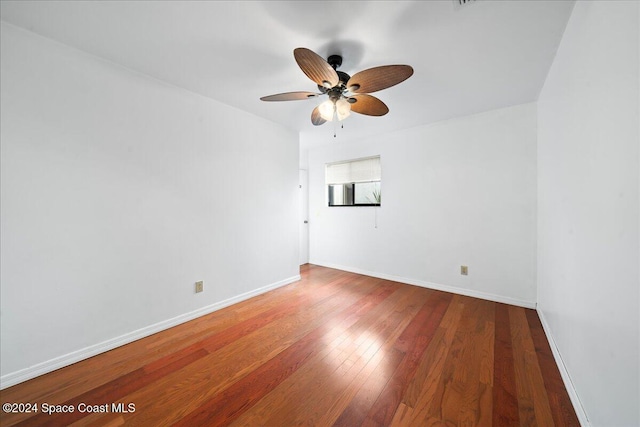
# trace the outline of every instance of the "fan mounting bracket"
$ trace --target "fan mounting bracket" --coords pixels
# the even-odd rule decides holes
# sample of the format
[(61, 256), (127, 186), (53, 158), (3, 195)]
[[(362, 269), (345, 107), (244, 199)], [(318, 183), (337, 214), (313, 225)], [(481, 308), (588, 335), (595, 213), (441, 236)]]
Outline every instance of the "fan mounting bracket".
[(327, 58), (327, 62), (332, 66), (334, 70), (336, 70), (342, 65), (342, 61), (343, 59), (341, 55), (331, 55)]

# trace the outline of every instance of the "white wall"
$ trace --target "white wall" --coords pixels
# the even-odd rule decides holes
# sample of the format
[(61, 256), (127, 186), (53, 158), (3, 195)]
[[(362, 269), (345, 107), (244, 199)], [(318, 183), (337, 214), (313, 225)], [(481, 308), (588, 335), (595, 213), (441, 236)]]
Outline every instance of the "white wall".
[(638, 2), (580, 2), (576, 4), (538, 103), (538, 307), (550, 338), (555, 344), (573, 384), (588, 418), (593, 426), (639, 426), (639, 303), (639, 195), (638, 20)]
[[(309, 149), (310, 197), (310, 262), (447, 290), (528, 306), (535, 306), (536, 290), (536, 108), (533, 103), (517, 106), (377, 136), (353, 143), (341, 143), (339, 136), (328, 146)], [(378, 209), (371, 207), (327, 207), (324, 180), (324, 163), (380, 154), (382, 167), (382, 206)], [(460, 276), (460, 265), (469, 265), (469, 276)]]
[[(153, 330), (213, 308), (261, 289), (295, 280), (298, 275), (298, 135), (268, 121), (208, 99), (146, 77), (3, 23), (1, 53), (1, 340), (1, 367), (3, 386), (116, 343)], [(205, 292), (195, 295), (193, 282), (204, 279)]]

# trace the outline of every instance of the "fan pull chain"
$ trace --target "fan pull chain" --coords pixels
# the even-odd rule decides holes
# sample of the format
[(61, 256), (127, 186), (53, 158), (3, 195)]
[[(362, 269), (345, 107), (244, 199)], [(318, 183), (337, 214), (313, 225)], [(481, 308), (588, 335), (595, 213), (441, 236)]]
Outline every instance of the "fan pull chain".
[[(336, 134), (338, 133), (336, 131), (337, 127), (337, 123), (336, 125), (337, 120), (333, 120), (334, 132), (334, 138), (336, 138)], [(341, 129), (344, 129), (344, 123), (341, 123)]]

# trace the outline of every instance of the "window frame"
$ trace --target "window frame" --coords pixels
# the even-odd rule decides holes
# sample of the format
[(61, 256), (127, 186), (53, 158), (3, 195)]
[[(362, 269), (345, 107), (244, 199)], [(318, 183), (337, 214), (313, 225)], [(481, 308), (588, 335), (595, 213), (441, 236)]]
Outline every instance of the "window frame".
[[(329, 163), (325, 164), (325, 180), (327, 203), (327, 207), (381, 207), (381, 198), (379, 203), (356, 203), (357, 188), (359, 184), (365, 184), (378, 183), (378, 192), (381, 194), (382, 181), (381, 176), (381, 159), (380, 155), (376, 155), (363, 158), (347, 160), (338, 162)], [(369, 180), (338, 182), (328, 183), (327, 170), (332, 166), (334, 166), (349, 163), (354, 163), (368, 160), (370, 159), (377, 159), (378, 165), (377, 175), (372, 177), (375, 179)], [(350, 204), (332, 204), (334, 201), (333, 193), (334, 187), (343, 186), (348, 195)], [(350, 177), (354, 180), (353, 176)]]

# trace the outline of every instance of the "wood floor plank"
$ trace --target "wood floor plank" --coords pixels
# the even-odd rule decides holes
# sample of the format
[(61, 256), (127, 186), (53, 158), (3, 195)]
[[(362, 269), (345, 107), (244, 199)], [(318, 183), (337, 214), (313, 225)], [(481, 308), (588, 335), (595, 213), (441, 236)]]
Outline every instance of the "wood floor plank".
[[(374, 356), (384, 348), (389, 336), (393, 335), (402, 320), (400, 316), (389, 318), (384, 315), (393, 310), (398, 303), (404, 300), (401, 292), (394, 291), (392, 295), (348, 328), (332, 342), (326, 345), (327, 355), (320, 354), (292, 375), (264, 398), (264, 404), (258, 405), (248, 412), (269, 405), (271, 415), (262, 419), (260, 423), (256, 423), (254, 418), (253, 425), (298, 425), (302, 424), (319, 425), (330, 425), (334, 422), (325, 416), (345, 389), (351, 386), (362, 370), (371, 363), (375, 364)], [(300, 402), (315, 402), (312, 408), (292, 405), (286, 401), (286, 395), (296, 395)], [(310, 382), (315, 387), (307, 387)]]
[[(233, 421), (304, 364), (309, 359), (323, 348), (321, 339), (332, 327), (328, 325), (323, 325), (315, 329), (286, 350), (207, 402), (174, 425), (179, 426), (220, 426), (228, 424)], [(337, 322), (355, 322), (373, 305), (378, 304), (388, 296), (393, 290), (388, 287), (382, 287), (364, 297), (342, 312), (334, 316)], [(212, 421), (209, 414), (216, 414), (216, 418)]]
[[(177, 371), (208, 354), (204, 349), (181, 353), (179, 359), (173, 355), (167, 356), (165, 364), (156, 363), (153, 370), (148, 371), (143, 368), (115, 380), (63, 403), (66, 406), (70, 406), (74, 408), (79, 408), (81, 403), (88, 405), (100, 405), (117, 402), (132, 392), (141, 388), (172, 372)], [(36, 416), (16, 424), (18, 426), (59, 426), (68, 425), (87, 415), (76, 409), (75, 411), (50, 414), (42, 412)]]
[(0, 391), (1, 403), (97, 404), (134, 403), (136, 412), (79, 413), (47, 415), (39, 414), (0, 413), (1, 426), (71, 425), (75, 427), (116, 426), (316, 425), (357, 426), (519, 426), (534, 425), (579, 426), (538, 316), (535, 311), (307, 264), (301, 268), (301, 280), (24, 383)]
[(377, 399), (405, 355), (406, 354), (395, 348), (391, 347), (384, 355), (381, 364), (384, 368), (374, 374), (369, 375), (349, 404), (335, 421), (332, 425), (348, 427), (361, 425)]
[(494, 330), (493, 317), (493, 304), (486, 301), (479, 301), (472, 329), (469, 333), (469, 342), (471, 351), (465, 352), (465, 362), (464, 377), (460, 379), (462, 383), (463, 392), (462, 396), (463, 400), (457, 420), (458, 424), (465, 425), (490, 426), (492, 418), (492, 389)]
[[(403, 317), (402, 312), (412, 305), (412, 292), (405, 292), (405, 288), (398, 288), (391, 296), (367, 313), (332, 342), (328, 342), (326, 355), (320, 354), (291, 376), (270, 393), (257, 405), (247, 412), (245, 419), (236, 425), (270, 425), (274, 424), (295, 425), (303, 423), (314, 425), (331, 425), (340, 414), (335, 412), (339, 401), (343, 401), (346, 389), (352, 388), (355, 382), (362, 382), (361, 374), (366, 376), (367, 367), (377, 366), (380, 360), (379, 352), (385, 352), (390, 345), (390, 337), (396, 337), (403, 327)], [(287, 402), (286, 395), (296, 395), (301, 402), (314, 402), (313, 408), (300, 408)], [(269, 408), (270, 416), (257, 417), (255, 413), (263, 413)], [(315, 387), (307, 387), (310, 382)]]
[[(318, 324), (322, 318), (330, 318), (333, 310), (344, 309), (354, 295), (341, 300), (334, 298), (322, 298), (317, 301), (310, 301), (310, 305), (305, 306), (302, 313), (293, 312), (274, 323), (241, 337), (231, 344), (221, 348), (212, 337), (219, 336), (214, 333), (210, 338), (202, 341), (199, 346), (211, 345), (211, 354), (181, 371), (157, 381), (154, 387), (133, 392), (129, 397), (138, 403), (139, 409), (133, 414), (126, 414), (127, 423), (131, 425), (157, 425), (161, 422), (169, 423), (183, 417), (189, 410), (194, 410), (204, 401), (246, 374), (261, 363), (261, 359), (278, 353), (293, 343), (297, 337), (306, 332), (308, 327)], [(359, 292), (374, 289), (371, 285), (361, 288), (360, 282), (355, 281), (353, 290)], [(238, 370), (236, 365), (229, 365), (228, 360), (236, 360), (244, 369)], [(291, 301), (280, 302), (284, 305), (291, 305)], [(190, 393), (180, 392), (184, 389)], [(317, 319), (316, 324), (311, 319)]]
[(497, 427), (508, 427), (520, 425), (519, 410), (515, 380), (513, 350), (512, 346), (510, 322), (508, 306), (501, 304), (496, 304), (495, 309), (495, 333), (494, 356), (493, 404), (493, 425)]
[(412, 408), (415, 408), (419, 400), (430, 387), (424, 387), (433, 381), (433, 374), (441, 371), (443, 362), (454, 335), (464, 307), (459, 296), (453, 296), (452, 300), (433, 339), (427, 348), (414, 375), (411, 380), (402, 400), (404, 404)]
[[(219, 349), (198, 363), (157, 383), (155, 388), (145, 389), (131, 395), (135, 402), (143, 402), (142, 410), (126, 417), (128, 422), (134, 425), (156, 425), (161, 422), (171, 423), (178, 421), (189, 413), (197, 410), (203, 404), (252, 372), (269, 360), (286, 350), (315, 328), (334, 318), (335, 313), (343, 311), (368, 292), (383, 292), (373, 284), (364, 284), (357, 280), (352, 282), (349, 294), (339, 298), (324, 299), (320, 302), (301, 307), (301, 311), (241, 338), (232, 344)], [(180, 392), (184, 388), (188, 393)]]
[(407, 327), (394, 347), (405, 354), (403, 359), (369, 412), (365, 422), (385, 426), (390, 424), (414, 373), (417, 368), (419, 361), (439, 326), (452, 298), (453, 295), (435, 291), (426, 304), (422, 308)]
[(579, 421), (572, 406), (570, 398), (564, 385), (558, 368), (556, 364), (548, 341), (537, 313), (533, 310), (527, 310), (525, 311), (540, 368), (544, 375), (544, 384), (549, 398), (549, 402), (555, 426), (560, 427), (579, 427)]
[(483, 301), (483, 306), (485, 310), (483, 330), (478, 331), (477, 340), (477, 344), (480, 350), (480, 380), (479, 391), (480, 395), (479, 402), (479, 409), (478, 426), (492, 426), (493, 406), (493, 386), (494, 366), (495, 354), (494, 356), (495, 330), (495, 303), (490, 303), (487, 301)]
[(553, 420), (547, 394), (536, 356), (534, 347), (524, 309), (519, 307), (509, 307), (509, 313), (511, 324), (512, 339), (514, 358), (514, 368), (516, 383), (516, 389), (518, 393), (519, 410), (521, 425), (537, 425), (542, 426), (553, 425)]
[(428, 419), (436, 417), (440, 420), (439, 402), (437, 392), (443, 370), (443, 366), (446, 359), (463, 312), (464, 306), (459, 296), (454, 296), (450, 305), (442, 320), (441, 324), (424, 354), (415, 375), (411, 381), (400, 406), (391, 423), (392, 426), (407, 426), (424, 425)]
[(458, 342), (464, 344), (460, 346), (452, 346), (458, 350), (450, 353), (444, 368), (444, 372), (449, 372), (448, 379), (442, 396), (441, 411), (441, 419), (444, 423), (457, 424), (464, 418), (464, 425), (476, 425), (475, 416), (468, 413), (474, 410), (477, 402), (473, 399), (478, 395), (479, 374), (476, 364), (479, 363), (478, 352), (476, 345), (475, 334), (480, 312), (480, 301), (466, 298), (465, 303), (465, 309), (454, 338)]
[(98, 414), (93, 414), (83, 418), (72, 424), (68, 427), (119, 427), (125, 425), (125, 421), (123, 416), (119, 414), (108, 414), (108, 415), (97, 413)]
[(380, 355), (380, 369), (375, 371), (369, 371), (362, 377), (362, 381), (357, 382), (345, 393), (346, 405), (342, 405), (339, 414), (331, 417), (333, 424), (328, 421), (326, 425), (346, 426), (359, 425), (364, 419), (382, 390), (404, 356), (402, 352), (395, 350), (392, 346), (425, 302), (430, 293), (416, 287), (410, 287), (410, 291), (407, 295), (409, 306), (397, 308), (391, 315), (391, 319), (397, 316), (401, 319), (399, 326), (389, 338), (385, 344), (384, 353)]

